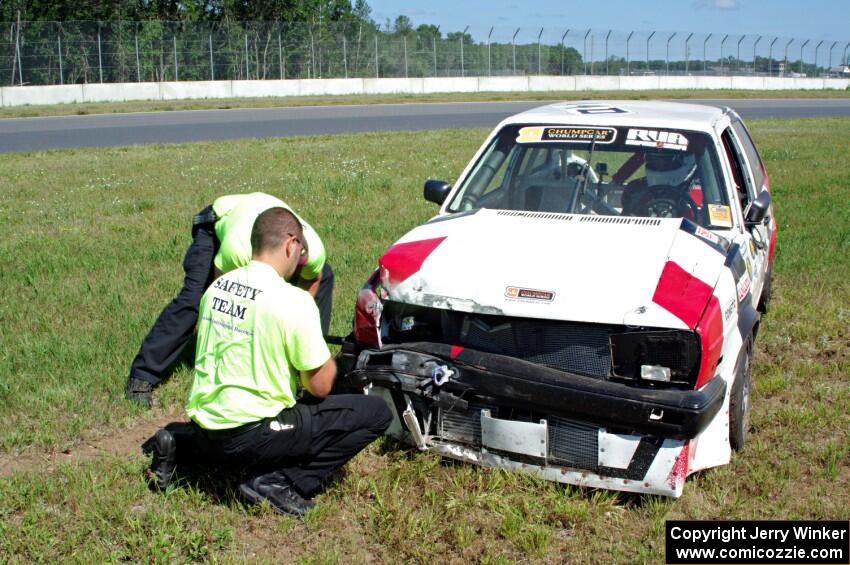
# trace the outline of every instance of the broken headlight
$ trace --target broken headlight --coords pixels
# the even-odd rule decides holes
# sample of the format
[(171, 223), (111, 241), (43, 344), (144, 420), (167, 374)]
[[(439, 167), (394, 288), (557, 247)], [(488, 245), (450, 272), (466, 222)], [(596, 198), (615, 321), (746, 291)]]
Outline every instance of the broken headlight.
[(699, 369), (701, 349), (698, 334), (688, 331), (667, 330), (663, 331), (642, 331), (612, 334), (609, 339), (612, 362), (612, 370), (613, 378), (622, 380), (672, 384), (694, 388)]

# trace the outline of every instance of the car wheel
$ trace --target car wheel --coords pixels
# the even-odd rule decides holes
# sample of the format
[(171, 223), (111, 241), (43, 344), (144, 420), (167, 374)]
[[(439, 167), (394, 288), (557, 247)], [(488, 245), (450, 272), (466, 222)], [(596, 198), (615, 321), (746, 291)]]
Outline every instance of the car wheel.
[(753, 339), (751, 335), (745, 342), (737, 363), (735, 377), (730, 395), (729, 414), (729, 439), (731, 447), (735, 450), (741, 450), (744, 446), (749, 426), (750, 402), (750, 396), (752, 385), (752, 364)]

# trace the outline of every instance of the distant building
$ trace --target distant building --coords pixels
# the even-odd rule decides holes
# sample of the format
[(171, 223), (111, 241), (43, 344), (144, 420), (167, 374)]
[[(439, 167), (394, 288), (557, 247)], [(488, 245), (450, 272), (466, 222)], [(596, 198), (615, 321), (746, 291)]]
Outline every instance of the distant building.
[(831, 67), (828, 72), (828, 76), (831, 78), (850, 78), (850, 65), (846, 64), (842, 64), (837, 66)]

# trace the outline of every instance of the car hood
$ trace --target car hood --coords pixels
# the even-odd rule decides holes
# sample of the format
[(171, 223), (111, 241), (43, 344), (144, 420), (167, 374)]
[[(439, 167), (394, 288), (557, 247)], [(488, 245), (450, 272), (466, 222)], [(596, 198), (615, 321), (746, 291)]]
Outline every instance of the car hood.
[(484, 210), (437, 218), (408, 232), (379, 259), (381, 281), (389, 300), (435, 308), (486, 314), (651, 327), (694, 328), (709, 299), (725, 262), (723, 239), (683, 219), (630, 218), (493, 210)]

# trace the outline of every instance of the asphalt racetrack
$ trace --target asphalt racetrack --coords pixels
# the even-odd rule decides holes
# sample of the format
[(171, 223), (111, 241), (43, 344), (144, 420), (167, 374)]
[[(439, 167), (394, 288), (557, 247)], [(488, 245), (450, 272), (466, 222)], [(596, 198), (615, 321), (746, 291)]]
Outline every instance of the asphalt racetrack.
[[(504, 117), (548, 103), (543, 101), (520, 102), (479, 102), (387, 104), (355, 106), (327, 106), (208, 110), (0, 119), (0, 152), (10, 152), (82, 147), (108, 147), (138, 144), (177, 143), (200, 141), (384, 131), (409, 131), (446, 128), (494, 127)], [(684, 102), (733, 107), (745, 119), (850, 116), (850, 98), (844, 99), (764, 99), (688, 100)]]

